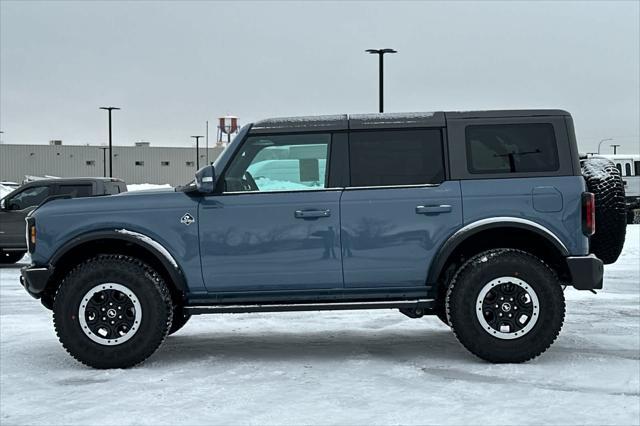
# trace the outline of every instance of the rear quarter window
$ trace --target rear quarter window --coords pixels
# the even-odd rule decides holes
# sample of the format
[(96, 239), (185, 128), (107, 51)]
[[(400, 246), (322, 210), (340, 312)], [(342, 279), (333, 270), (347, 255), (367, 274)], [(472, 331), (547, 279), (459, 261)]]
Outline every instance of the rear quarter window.
[(558, 150), (553, 125), (546, 123), (532, 123), (526, 124), (471, 125), (466, 127), (465, 134), (467, 165), (468, 171), (473, 174), (481, 174), (537, 172), (550, 172), (559, 170)]
[(112, 195), (117, 194), (123, 192), (127, 192), (126, 184), (123, 182), (104, 182), (104, 191), (106, 195)]
[(69, 195), (72, 197), (88, 197), (93, 195), (93, 185), (89, 183), (90, 184), (62, 184), (58, 186), (57, 191), (57, 195)]

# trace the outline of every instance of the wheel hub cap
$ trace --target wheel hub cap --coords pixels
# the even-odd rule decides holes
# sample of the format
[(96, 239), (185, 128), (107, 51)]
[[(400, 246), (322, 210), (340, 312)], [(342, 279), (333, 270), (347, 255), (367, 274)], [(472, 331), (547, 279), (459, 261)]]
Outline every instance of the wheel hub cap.
[(500, 339), (515, 339), (523, 336), (532, 330), (538, 319), (540, 308), (537, 295), (531, 286), (523, 280), (513, 277), (500, 277), (489, 282), (481, 289), (476, 301), (476, 314), (482, 328), (489, 334)]
[(80, 303), (78, 314), (80, 326), (87, 337), (98, 344), (110, 346), (122, 344), (133, 337), (140, 326), (142, 319), (142, 309), (139, 300), (133, 291), (124, 285), (116, 283), (104, 283), (94, 287), (85, 294)]

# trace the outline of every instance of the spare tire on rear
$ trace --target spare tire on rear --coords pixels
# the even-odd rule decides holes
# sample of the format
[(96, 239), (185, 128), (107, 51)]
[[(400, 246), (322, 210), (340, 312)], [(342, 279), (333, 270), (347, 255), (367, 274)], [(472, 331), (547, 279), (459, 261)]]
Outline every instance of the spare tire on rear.
[(616, 168), (614, 163), (605, 158), (597, 157), (592, 157), (581, 161), (582, 174), (586, 182), (588, 191), (595, 195), (595, 207), (596, 227), (595, 234), (591, 237), (590, 244), (591, 251), (606, 264), (613, 264), (618, 258), (624, 245), (626, 230), (626, 210), (624, 185), (620, 171)]

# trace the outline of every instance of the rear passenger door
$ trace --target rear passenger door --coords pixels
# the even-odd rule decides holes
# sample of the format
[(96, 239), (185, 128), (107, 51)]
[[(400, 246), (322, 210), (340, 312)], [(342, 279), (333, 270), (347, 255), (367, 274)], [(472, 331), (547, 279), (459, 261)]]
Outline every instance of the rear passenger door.
[(441, 128), (352, 131), (349, 139), (350, 185), (343, 193), (341, 200), (341, 225), (344, 280), (346, 289), (392, 287), (396, 289), (424, 287), (431, 262), (442, 242), (462, 224), (460, 183), (446, 180), (443, 132)]

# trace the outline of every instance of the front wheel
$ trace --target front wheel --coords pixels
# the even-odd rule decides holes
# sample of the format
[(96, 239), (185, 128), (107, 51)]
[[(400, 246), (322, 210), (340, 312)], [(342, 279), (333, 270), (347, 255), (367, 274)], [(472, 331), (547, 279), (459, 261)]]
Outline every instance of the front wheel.
[(473, 257), (458, 270), (447, 292), (446, 303), (449, 321), (458, 340), (473, 354), (488, 361), (498, 363), (516, 363), (528, 361), (540, 355), (555, 341), (562, 327), (565, 311), (565, 302), (561, 284), (553, 271), (543, 261), (528, 253), (513, 249), (499, 249), (483, 252)]
[(173, 318), (171, 327), (169, 331), (168, 335), (172, 335), (184, 327), (189, 320), (191, 315), (184, 310), (182, 306), (178, 305), (174, 305), (173, 314)]
[(152, 268), (132, 257), (117, 255), (99, 255), (80, 264), (65, 276), (55, 296), (53, 307), (55, 329), (60, 341), (69, 354), (84, 364), (96, 368), (125, 368), (133, 366), (145, 360), (159, 347), (171, 328), (173, 308), (169, 291), (162, 279)]

